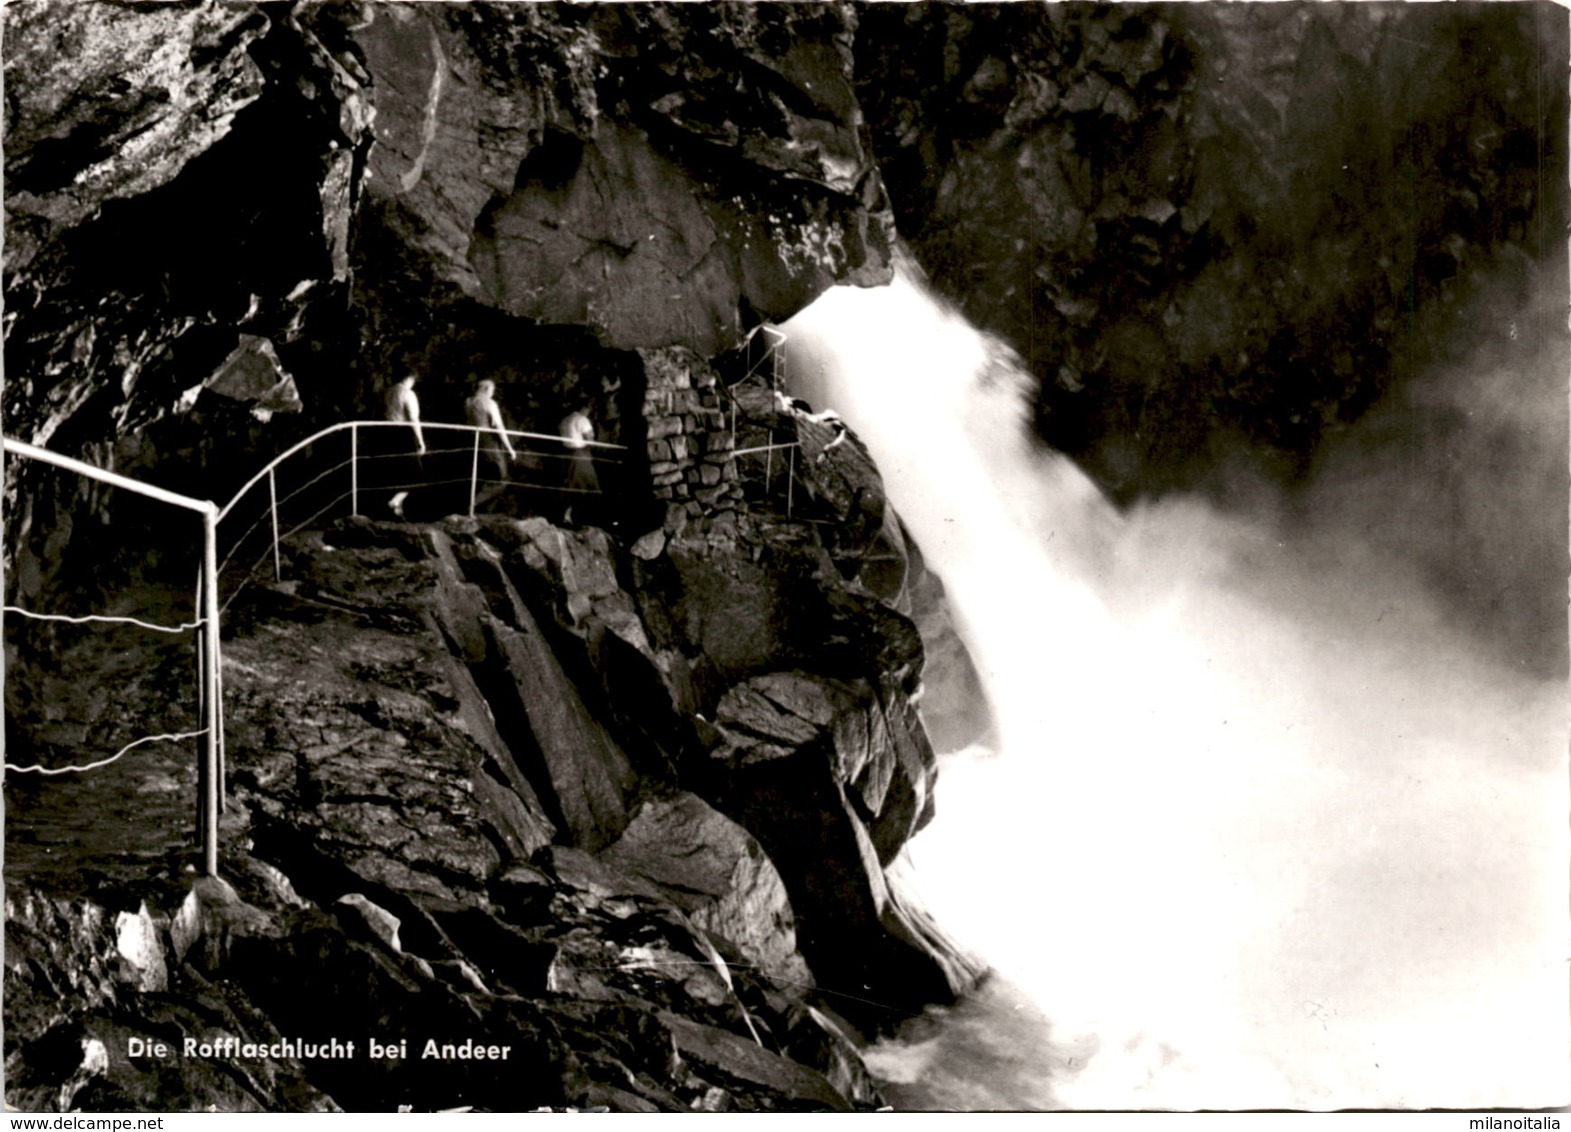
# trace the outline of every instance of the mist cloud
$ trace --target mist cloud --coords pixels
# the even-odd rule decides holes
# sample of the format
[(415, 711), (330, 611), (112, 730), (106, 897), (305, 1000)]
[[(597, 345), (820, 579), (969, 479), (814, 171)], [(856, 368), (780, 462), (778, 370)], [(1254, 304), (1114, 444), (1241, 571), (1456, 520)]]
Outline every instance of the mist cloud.
[[(1565, 519), (1536, 517), (1556, 478), (1544, 462), (1557, 416), (1498, 390), (1504, 366), (1536, 364), (1541, 344), (1520, 357), (1491, 334), (1468, 344), (1326, 456), (1315, 484), (1296, 494), (1250, 485), (1224, 510), (1191, 497), (1115, 512), (1069, 462), (1026, 444), (1009, 359), (904, 278), (882, 291), (832, 292), (789, 325), (792, 380), (810, 401), (839, 410), (871, 447), (896, 505), (946, 582), (1000, 717), (1001, 756), (960, 756), (944, 765), (935, 824), (911, 846), (918, 873), (941, 920), (980, 949), (1048, 1018), (1038, 1068), (1055, 1098), (1070, 1107), (1521, 1106), (1564, 1103), (1564, 1018), (1565, 686), (1548, 653), (1514, 654), (1531, 617), (1502, 629), (1472, 616), (1488, 586), (1517, 577), (1548, 593), (1542, 549)], [(1100, 1051), (1071, 1073), (1062, 1056), (1070, 1047)], [(1512, 495), (1525, 468), (1540, 477), (1522, 501)], [(1525, 541), (1492, 546), (1509, 529)]]

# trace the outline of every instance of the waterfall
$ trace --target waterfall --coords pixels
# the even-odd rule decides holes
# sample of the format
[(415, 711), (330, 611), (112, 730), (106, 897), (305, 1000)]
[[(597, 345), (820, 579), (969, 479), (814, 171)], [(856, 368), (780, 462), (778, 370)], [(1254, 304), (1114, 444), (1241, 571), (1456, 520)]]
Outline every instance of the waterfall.
[[(875, 1049), (872, 1062), (911, 1102), (958, 1107), (1154, 1108), (1547, 1106), (1566, 1102), (1565, 683), (1512, 671), (1478, 650), (1401, 563), (1358, 541), (1295, 525), (1264, 488), (1253, 506), (1225, 514), (1191, 498), (1116, 511), (1070, 461), (1030, 443), (1023, 420), (1028, 385), (1018, 361), (902, 273), (885, 289), (835, 288), (787, 324), (793, 393), (842, 414), (874, 454), (892, 500), (946, 585), (999, 717), (999, 749), (962, 751), (941, 760), (936, 821), (911, 844), (914, 872), (932, 912), (992, 963), (998, 978), (974, 999)], [(1008, 1035), (988, 1062), (985, 1035)]]

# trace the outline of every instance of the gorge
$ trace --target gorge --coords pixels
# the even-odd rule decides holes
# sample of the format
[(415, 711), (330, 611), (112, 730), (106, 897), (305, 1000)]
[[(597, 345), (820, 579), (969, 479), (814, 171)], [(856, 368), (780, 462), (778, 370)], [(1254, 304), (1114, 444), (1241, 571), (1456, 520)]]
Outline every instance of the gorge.
[[(403, 522), (379, 508), (372, 452), (335, 433), (278, 470), (301, 495), (273, 554), (259, 491), (225, 537), (223, 687), (228, 771), (219, 878), (194, 875), (192, 743), (152, 743), (84, 775), (18, 773), (96, 760), (142, 735), (196, 729), (189, 637), (37, 620), (28, 613), (189, 622), (199, 542), (152, 505), (16, 458), (6, 461), (6, 1101), (22, 1110), (761, 1109), (1527, 1105), (1564, 1102), (1560, 968), (1565, 642), (1565, 14), (1551, 5), (1410, 5), (81, 3), (21, 0), (5, 6), (4, 434), (220, 504), (275, 455), (332, 424), (382, 418), (384, 388), (412, 371), (426, 422), (460, 422), (475, 379), (493, 379), (506, 421), (537, 438), (478, 507), (463, 497), (482, 451), (435, 429)], [(558, 423), (581, 403), (597, 428), (600, 497), (563, 506)], [(506, 1058), (420, 1058), (428, 1045), (508, 1050)], [(1473, 1041), (1506, 1017), (1522, 1036), (1482, 1054)], [(190, 1040), (254, 1055), (147, 1056)], [(1021, 1078), (986, 1033), (1011, 1033)], [(358, 1056), (301, 1057), (338, 1039)]]

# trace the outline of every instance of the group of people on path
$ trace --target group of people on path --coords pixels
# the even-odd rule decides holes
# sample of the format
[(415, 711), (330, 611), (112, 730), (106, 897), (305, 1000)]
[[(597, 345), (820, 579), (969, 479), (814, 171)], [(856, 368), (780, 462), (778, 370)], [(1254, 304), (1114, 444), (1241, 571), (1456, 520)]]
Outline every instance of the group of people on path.
[[(423, 459), (428, 451), (421, 425), (419, 399), (413, 390), (419, 375), (408, 373), (389, 388), (385, 396), (385, 420), (410, 426), (405, 430), (388, 430), (400, 433), (399, 448), (414, 460), (396, 462), (406, 466), (391, 477), (397, 487), (386, 503), (395, 516), (402, 519), (412, 483), (426, 480)], [(562, 521), (571, 523), (573, 502), (577, 495), (588, 493), (599, 494), (601, 487), (590, 447), (595, 438), (595, 428), (587, 413), (587, 403), (578, 403), (560, 420), (557, 430), (567, 465), (557, 486), (568, 494)], [(496, 481), (493, 494), (508, 482), (510, 466), (519, 458), (495, 397), (496, 383), (489, 379), (479, 379), (464, 404), (466, 424), (484, 431), (481, 449)]]

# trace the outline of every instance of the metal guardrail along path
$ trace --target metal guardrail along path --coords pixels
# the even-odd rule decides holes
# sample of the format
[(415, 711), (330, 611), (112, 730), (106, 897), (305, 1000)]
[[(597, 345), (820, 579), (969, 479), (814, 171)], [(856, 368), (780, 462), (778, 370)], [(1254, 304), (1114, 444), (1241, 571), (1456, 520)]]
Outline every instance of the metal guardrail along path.
[[(200, 574), (193, 600), (196, 619), (171, 627), (133, 618), (101, 615), (70, 617), (4, 605), (5, 613), (43, 621), (128, 624), (159, 633), (199, 632), (199, 730), (139, 737), (109, 757), (81, 765), (56, 767), (4, 765), (9, 772), (55, 775), (88, 771), (108, 765), (142, 744), (202, 738), (197, 824), (205, 874), (218, 875), (218, 822), (223, 803), (225, 750), (223, 730), (220, 625), (223, 612), (270, 554), (276, 580), (282, 580), (281, 543), (347, 501), (351, 516), (361, 512), (361, 463), (368, 461), (413, 459), (416, 452), (362, 453), (361, 430), (399, 428), (440, 433), (472, 434), (468, 446), (429, 452), (431, 457), (469, 455), (468, 477), (401, 484), (381, 482), (372, 490), (413, 489), (468, 483), (468, 514), (475, 515), (482, 455), (488, 437), (520, 441), (521, 454), (533, 460), (576, 459), (587, 449), (603, 462), (609, 453), (627, 451), (622, 445), (517, 430), (445, 423), (370, 420), (342, 422), (322, 429), (275, 456), (239, 488), (224, 506), (141, 482), (22, 441), (2, 437), (4, 452), (42, 463), (201, 515), (203, 541)], [(278, 470), (318, 443), (347, 432), (348, 457), (320, 470), (280, 499)], [(788, 451), (786, 515), (792, 514), (796, 443), (775, 443), (772, 423), (767, 444), (736, 450), (737, 417), (741, 408), (729, 383), (719, 384), (730, 402), (731, 457), (764, 456), (766, 493), (769, 489), (775, 451)], [(773, 327), (760, 325), (745, 340), (748, 348), (760, 332), (768, 339), (764, 352), (733, 385), (764, 374), (773, 393), (779, 391), (783, 376), (785, 335)], [(228, 602), (220, 603), (220, 577), (240, 548), (267, 521), (270, 547), (250, 565)], [(220, 525), (265, 481), (267, 488), (266, 510), (232, 544), (221, 562), (218, 555)], [(347, 470), (349, 486), (287, 530), (281, 529), (280, 510)], [(531, 484), (507, 478), (501, 482), (531, 489), (570, 492), (576, 489), (563, 485)]]
[[(134, 619), (90, 617), (86, 620), (132, 621), (145, 627), (178, 632), (190, 627), (201, 631), (200, 700), (203, 727), (197, 731), (171, 735), (146, 736), (128, 745), (111, 757), (82, 767), (58, 768), (24, 767), (6, 763), (6, 770), (47, 774), (89, 770), (113, 762), (135, 746), (155, 740), (180, 740), (199, 737), (203, 738), (203, 758), (199, 766), (199, 794), (198, 823), (203, 852), (203, 870), (209, 875), (217, 875), (218, 833), (222, 771), (221, 717), (219, 677), (220, 651), (217, 550), (219, 508), (213, 503), (156, 487), (12, 438), (0, 438), (4, 451), (34, 460), (202, 515), (203, 549), (200, 579), (194, 601), (199, 619), (178, 628), (155, 626)], [(22, 615), (51, 617), (17, 609)]]
[[(257, 471), (223, 506), (141, 482), (17, 439), (0, 438), (5, 452), (45, 464), (201, 515), (203, 536), (201, 571), (193, 601), (198, 617), (173, 627), (134, 618), (91, 614), (79, 617), (42, 613), (7, 604), (4, 613), (38, 620), (76, 624), (108, 623), (132, 625), (156, 632), (200, 631), (199, 730), (142, 736), (105, 758), (84, 764), (58, 767), (4, 763), (6, 771), (49, 776), (85, 772), (109, 765), (146, 742), (203, 739), (199, 776), (198, 827), (205, 874), (218, 875), (218, 821), (223, 799), (224, 761), (220, 635), (222, 608), (219, 601), (221, 574), (245, 539), (260, 526), (261, 519), (236, 540), (221, 564), (218, 557), (219, 525), (254, 488), (267, 482), (272, 557), (276, 574), (281, 575), (280, 542), (348, 499), (351, 515), (360, 513), (360, 461), (382, 458), (359, 453), (359, 434), (365, 428), (414, 428), (414, 422), (350, 421), (327, 427), (296, 443)], [(283, 499), (278, 497), (277, 469), (323, 439), (348, 431), (350, 445), (349, 458), (316, 475)], [(349, 470), (349, 488), (288, 532), (280, 530), (279, 508), (338, 471)], [(495, 428), (422, 421), (422, 431), (470, 433), (474, 439), (468, 448), (447, 451), (470, 454), (469, 509), (474, 514), (484, 436), (498, 434)], [(621, 445), (504, 429), (509, 438), (537, 446), (542, 443), (566, 450), (625, 451)], [(530, 452), (535, 456), (562, 458), (570, 452)]]

